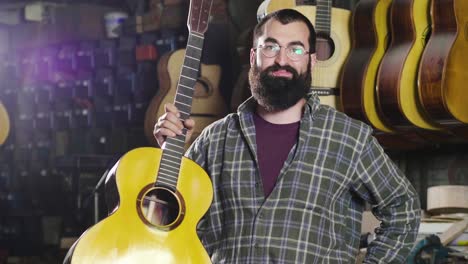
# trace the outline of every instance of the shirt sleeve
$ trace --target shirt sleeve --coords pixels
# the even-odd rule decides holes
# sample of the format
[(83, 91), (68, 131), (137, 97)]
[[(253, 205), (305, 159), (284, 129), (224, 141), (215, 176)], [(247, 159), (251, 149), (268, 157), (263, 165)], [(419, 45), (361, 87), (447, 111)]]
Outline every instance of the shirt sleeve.
[(418, 196), (412, 185), (405, 176), (385, 153), (374, 137), (369, 136), (357, 163), (356, 174), (355, 191), (363, 198), (372, 205), (372, 211), (376, 218), (380, 220), (381, 224), (375, 231), (376, 235), (376, 239), (370, 243), (367, 249), (367, 254), (364, 263), (404, 263), (411, 250), (415, 243), (420, 221), (420, 201)]
[(209, 256), (211, 257), (214, 249), (219, 241), (219, 230), (214, 226), (222, 226), (220, 203), (219, 195), (216, 191), (216, 181), (213, 181), (213, 178), (211, 174), (210, 168), (212, 162), (209, 161), (209, 150), (210, 140), (208, 131), (205, 129), (194, 141), (184, 155), (195, 162), (207, 172), (211, 179), (214, 188), (213, 197), (213, 201), (207, 213), (201, 218), (196, 227), (197, 233)]

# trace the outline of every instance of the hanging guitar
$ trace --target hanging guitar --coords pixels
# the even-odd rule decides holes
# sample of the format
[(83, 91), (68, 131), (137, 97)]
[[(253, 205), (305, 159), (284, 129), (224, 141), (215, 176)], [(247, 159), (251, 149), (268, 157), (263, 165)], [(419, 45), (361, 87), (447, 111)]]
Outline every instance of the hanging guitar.
[[(146, 147), (138, 148), (128, 152), (118, 161), (115, 179), (119, 195), (119, 205), (113, 213), (83, 233), (72, 248), (71, 263), (113, 263), (210, 263), (210, 259), (196, 233), (196, 225), (209, 208), (213, 194), (212, 185), (206, 172), (194, 162), (183, 156), (186, 132), (182, 135), (167, 139), (164, 149)], [(198, 74), (204, 38), (208, 23), (212, 0), (191, 0), (190, 5), (188, 23), (189, 33), (183, 66), (180, 74), (174, 103), (181, 113), (182, 121), (190, 116), (194, 87)]]
[(10, 129), (10, 121), (7, 110), (6, 109), (2, 102), (0, 100), (0, 146), (5, 142), (8, 136)]
[(341, 81), (341, 96), (343, 111), (350, 116), (370, 124), (378, 130), (392, 133), (392, 129), (384, 122), (377, 111), (376, 100), (376, 77), (380, 63), (383, 57), (389, 41), (388, 30), (388, 23), (387, 19), (391, 4), (391, 0), (360, 0), (355, 7), (352, 17), (352, 47), (350, 52), (344, 65)]
[(376, 93), (378, 110), (385, 123), (396, 130), (403, 131), (417, 130), (417, 128), (436, 131), (441, 129), (423, 112), (419, 99), (417, 84), (418, 68), (425, 45), (429, 35), (430, 24), (429, 23), (429, 14), (430, 0), (393, 0), (390, 15), (391, 21), (390, 25), (391, 41), (389, 46), (385, 53), (378, 71)]
[[(192, 131), (192, 135), (189, 141), (186, 142), (186, 149), (206, 126), (226, 115), (228, 110), (220, 91), (219, 86), (221, 75), (221, 67), (218, 65), (208, 65), (202, 63), (199, 72), (201, 77), (197, 77), (192, 100), (191, 118), (195, 121), (195, 126)], [(174, 101), (177, 89), (177, 80), (181, 68), (183, 64), (185, 49), (178, 50), (164, 54), (159, 60), (157, 69), (159, 84), (159, 88), (158, 92), (151, 101), (146, 111), (144, 124), (146, 137), (154, 146), (158, 146), (153, 134), (153, 130), (158, 117), (165, 113), (164, 104)]]
[(264, 0), (257, 10), (257, 17), (260, 18), (272, 12), (285, 8), (291, 8), (300, 12), (310, 20), (313, 24), (317, 33), (316, 50), (317, 62), (313, 69), (312, 76), (312, 85), (311, 90), (318, 94), (322, 104), (328, 105), (337, 109), (341, 110), (339, 85), (342, 68), (350, 50), (350, 24), (351, 12), (345, 9), (332, 7), (332, 0), (316, 0), (316, 6), (312, 4), (312, 0)]
[(432, 33), (422, 56), (421, 63), (419, 67), (418, 86), (421, 103), (424, 110), (435, 122), (448, 128), (456, 127), (468, 123), (468, 105), (465, 100), (466, 96), (466, 85), (468, 81), (468, 73), (466, 69), (466, 59), (468, 55), (468, 20), (466, 15), (468, 11), (468, 2), (465, 0), (451, 0), (447, 1), (437, 0), (433, 0), (431, 16), (432, 18)]

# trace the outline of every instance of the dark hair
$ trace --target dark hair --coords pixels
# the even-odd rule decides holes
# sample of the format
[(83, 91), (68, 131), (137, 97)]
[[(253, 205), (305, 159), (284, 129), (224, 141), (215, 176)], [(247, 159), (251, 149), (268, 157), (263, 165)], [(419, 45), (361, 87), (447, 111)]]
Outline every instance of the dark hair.
[(271, 13), (262, 18), (259, 22), (255, 27), (253, 33), (253, 46), (256, 46), (258, 37), (262, 35), (265, 23), (272, 19), (278, 21), (284, 25), (288, 24), (292, 22), (301, 22), (305, 23), (309, 30), (309, 53), (315, 53), (316, 33), (314, 27), (308, 18), (298, 11), (291, 9), (281, 9)]

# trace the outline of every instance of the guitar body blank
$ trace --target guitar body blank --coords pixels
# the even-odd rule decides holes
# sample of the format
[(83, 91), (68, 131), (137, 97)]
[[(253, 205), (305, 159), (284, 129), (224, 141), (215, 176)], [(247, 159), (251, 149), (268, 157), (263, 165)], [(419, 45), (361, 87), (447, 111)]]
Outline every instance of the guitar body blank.
[(120, 202), (116, 211), (85, 232), (78, 240), (71, 260), (72, 264), (107, 263), (111, 264), (126, 263), (161, 263), (165, 264), (176, 263), (211, 263), (209, 258), (196, 233), (196, 225), (210, 206), (213, 194), (211, 181), (205, 171), (191, 160), (183, 158), (177, 188), (185, 203), (185, 210), (182, 222), (172, 230), (168, 231), (159, 229), (144, 223), (137, 211), (139, 193), (148, 185), (153, 183), (158, 170), (162, 151), (156, 148), (145, 147), (132, 150), (125, 154), (119, 161), (116, 174), (116, 182), (120, 197)]
[[(190, 141), (186, 145), (187, 148), (191, 143), (201, 132), (206, 126), (223, 117), (227, 114), (228, 108), (223, 98), (219, 89), (219, 84), (221, 76), (221, 67), (218, 65), (210, 65), (202, 64), (200, 72), (201, 76), (196, 83), (192, 106), (191, 118), (195, 120), (195, 127)], [(158, 93), (152, 100), (146, 112), (145, 119), (145, 133), (147, 138), (153, 145), (158, 146), (153, 135), (153, 128), (158, 118), (165, 113), (164, 104), (173, 102), (176, 94), (178, 77), (182, 66), (185, 51), (181, 49), (169, 54), (165, 54), (160, 60), (158, 64), (158, 77), (160, 85)]]
[[(378, 68), (386, 50), (388, 42), (388, 23), (387, 18), (390, 8), (391, 0), (362, 0), (358, 2), (353, 14), (352, 31), (352, 46), (351, 51), (344, 65), (341, 81), (341, 96), (343, 111), (350, 116), (368, 123), (380, 130), (386, 132), (392, 132), (391, 128), (385, 124), (379, 115), (375, 99), (376, 95), (376, 79)], [(370, 25), (374, 25), (370, 29), (363, 30)]]

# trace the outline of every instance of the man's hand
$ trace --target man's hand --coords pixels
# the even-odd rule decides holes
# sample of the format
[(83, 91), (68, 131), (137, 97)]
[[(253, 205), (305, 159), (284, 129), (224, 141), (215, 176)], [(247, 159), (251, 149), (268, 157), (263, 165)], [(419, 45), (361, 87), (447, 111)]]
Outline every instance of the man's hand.
[(187, 129), (186, 142), (190, 139), (195, 123), (194, 119), (186, 119), (184, 123), (180, 119), (180, 114), (177, 108), (172, 104), (168, 103), (164, 105), (165, 109), (165, 113), (160, 117), (154, 127), (153, 134), (159, 145), (162, 147), (167, 137), (174, 137), (182, 134), (182, 130), (184, 127)]

